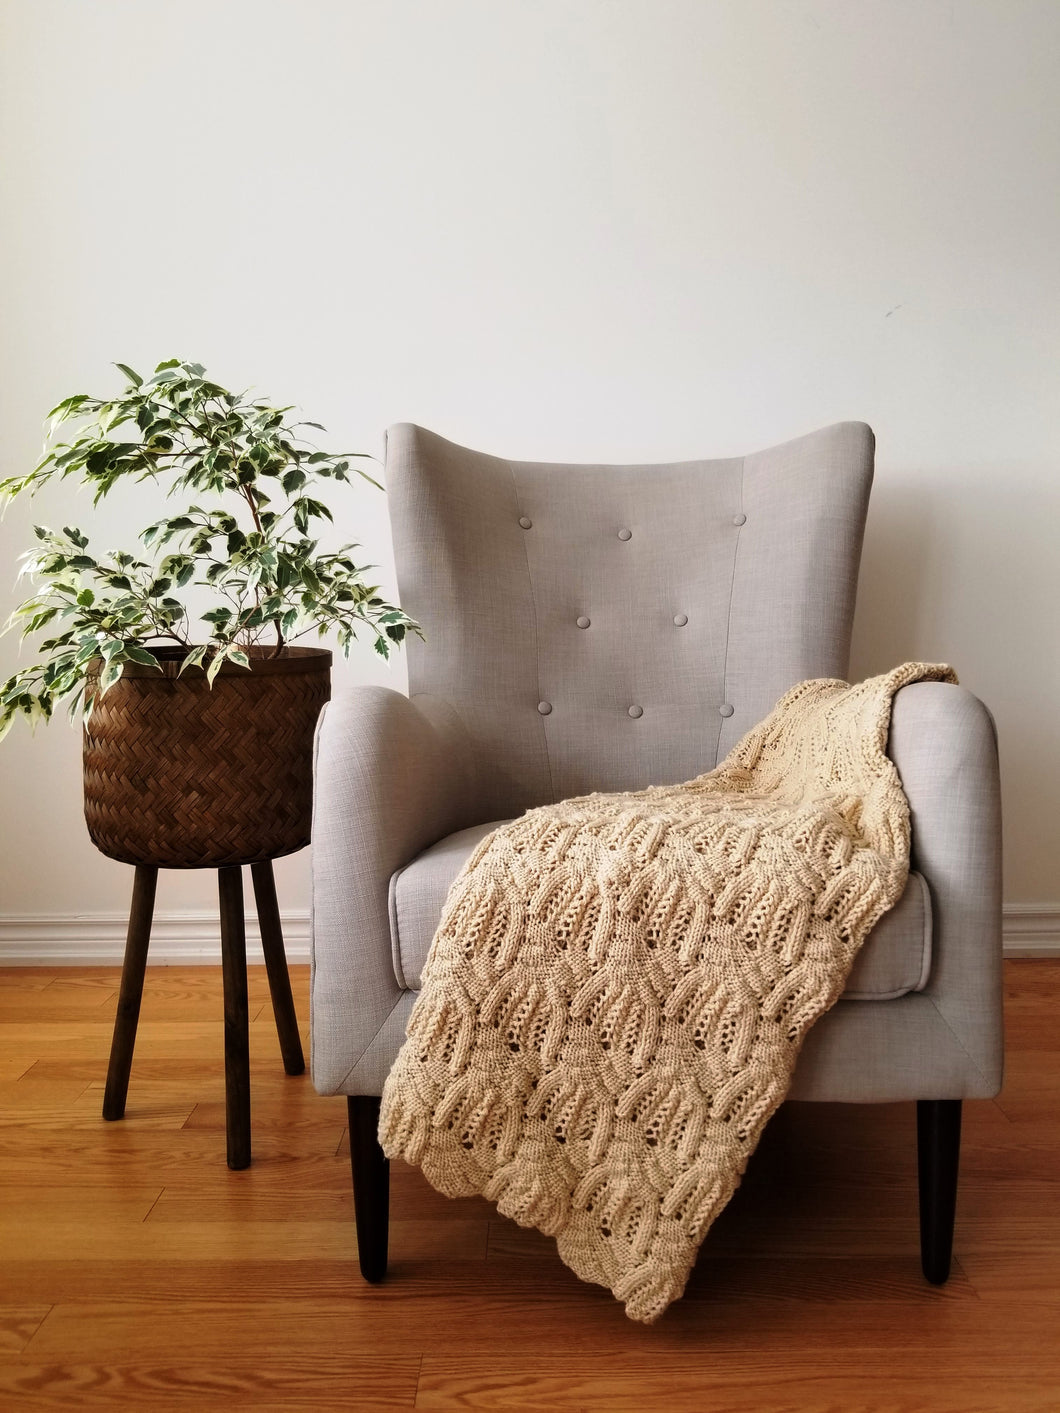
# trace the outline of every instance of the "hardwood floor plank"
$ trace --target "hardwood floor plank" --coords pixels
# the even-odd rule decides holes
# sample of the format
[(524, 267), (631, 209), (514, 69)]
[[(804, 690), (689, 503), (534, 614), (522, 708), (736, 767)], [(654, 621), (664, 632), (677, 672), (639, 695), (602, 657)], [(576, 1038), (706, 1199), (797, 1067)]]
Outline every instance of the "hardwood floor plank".
[[(521, 1261), (451, 1264), (444, 1258), (407, 1258), (392, 1262), (385, 1295), (365, 1290), (356, 1265), (353, 1241), (345, 1258), (323, 1261), (316, 1255), (288, 1258), (246, 1257), (234, 1262), (226, 1252), (194, 1262), (173, 1262), (163, 1257), (127, 1259), (108, 1257), (9, 1260), (5, 1265), (5, 1291), (23, 1305), (60, 1303), (74, 1288), (84, 1303), (120, 1303), (135, 1291), (136, 1297), (242, 1305), (250, 1291), (261, 1302), (399, 1301), (416, 1311), (426, 1298), (496, 1298), (507, 1303), (514, 1299), (571, 1297), (574, 1279), (561, 1264), (528, 1272)], [(959, 1267), (949, 1285), (937, 1291), (918, 1279), (914, 1263), (879, 1260), (868, 1264), (809, 1261), (716, 1262), (694, 1272), (686, 1298), (689, 1303), (723, 1305), (757, 1299), (761, 1291), (771, 1300), (801, 1302), (807, 1305), (832, 1304), (852, 1289), (863, 1302), (896, 1306), (976, 1298), (978, 1293)], [(756, 1268), (745, 1272), (736, 1268), (741, 1264)]]
[(440, 1413), (464, 1408), (598, 1410), (602, 1413), (640, 1413), (649, 1408), (674, 1413), (701, 1413), (706, 1408), (738, 1413), (849, 1413), (856, 1409), (902, 1413), (1055, 1413), (1056, 1383), (1019, 1368), (1012, 1372), (961, 1359), (937, 1366), (920, 1359), (910, 1367), (881, 1355), (866, 1358), (860, 1350), (854, 1357), (824, 1358), (810, 1371), (799, 1358), (772, 1359), (752, 1380), (745, 1357), (708, 1356), (655, 1368), (619, 1355), (603, 1359), (545, 1356), (530, 1360), (425, 1356), (415, 1408)]
[[(145, 1222), (153, 1259), (171, 1246), (200, 1255), (236, 1248), (241, 1259), (298, 1259), (309, 1249), (321, 1264), (331, 1261), (346, 1264), (357, 1255), (352, 1203), (319, 1199), (311, 1205), (312, 1216), (292, 1207), (290, 1199), (270, 1199), (267, 1216), (247, 1214), (237, 1194), (222, 1200), (225, 1211), (208, 1201), (200, 1202), (189, 1194), (168, 1194), (155, 1204)], [(453, 1220), (442, 1223), (426, 1218), (392, 1220), (390, 1232), (391, 1249), (399, 1260), (485, 1261), (489, 1223), (479, 1220)], [(286, 1215), (279, 1215), (286, 1204)]]
[(81, 1408), (207, 1410), (230, 1407), (255, 1409), (255, 1413), (296, 1409), (406, 1409), (414, 1406), (420, 1362), (419, 1357), (349, 1358), (328, 1350), (317, 1353), (312, 1346), (285, 1353), (282, 1360), (247, 1356), (237, 1351), (210, 1364), (191, 1352), (170, 1351), (168, 1358), (147, 1364), (120, 1360), (112, 1362), (42, 1363), (24, 1359), (16, 1363), (0, 1361), (0, 1400), (5, 1395), (13, 1401), (6, 1406), (29, 1409)]
[(76, 1104), (88, 1087), (83, 1081), (62, 1079), (34, 1079), (31, 1069), (20, 1078), (10, 1080), (0, 1079), (0, 1123), (6, 1122), (21, 1114), (38, 1110), (47, 1114), (67, 1109)]
[[(870, 1301), (899, 1299), (910, 1302), (977, 1299), (977, 1292), (957, 1261), (950, 1281), (943, 1287), (930, 1286), (921, 1275), (918, 1249), (903, 1257), (837, 1255), (835, 1247), (827, 1256), (768, 1253), (755, 1258), (702, 1251), (691, 1274), (683, 1299), (727, 1304), (740, 1301), (787, 1300), (818, 1304), (852, 1299)], [(563, 1270), (552, 1239), (504, 1224), (507, 1239), (498, 1240), (491, 1229), (489, 1262), (504, 1262), (512, 1272), (513, 1290), (526, 1289), (553, 1268), (553, 1275)], [(534, 1237), (532, 1255), (518, 1248), (524, 1238), (528, 1246)], [(533, 1262), (542, 1263), (530, 1272), (518, 1268)]]
[(831, 1304), (850, 1300), (871, 1303), (923, 1303), (935, 1310), (939, 1301), (965, 1302), (979, 1298), (962, 1269), (957, 1264), (949, 1282), (942, 1288), (930, 1286), (923, 1280), (918, 1253), (905, 1258), (873, 1257), (784, 1258), (754, 1259), (723, 1257), (699, 1260), (691, 1275), (684, 1299), (729, 1305), (736, 1302), (791, 1301), (803, 1304)]
[[(982, 1299), (997, 1306), (1003, 1303), (1017, 1308), (1027, 1301), (1052, 1305), (1057, 1311), (1057, 1326), (1060, 1330), (1060, 1249), (1054, 1230), (1048, 1243), (1040, 1243), (1037, 1249), (1030, 1242), (1024, 1247), (1001, 1247), (968, 1253), (962, 1259), (962, 1264), (973, 1287)], [(1013, 1319), (1011, 1311), (1002, 1318)]]
[(0, 1308), (0, 1357), (21, 1352), (32, 1335), (39, 1327), (50, 1310), (50, 1305), (28, 1305), (20, 1306), (2, 1304)]
[(1004, 988), (1006, 1000), (1024, 996), (1034, 999), (1039, 998), (1060, 1000), (1060, 958), (1014, 958), (1006, 961), (1004, 967)]
[[(219, 1020), (204, 1019), (200, 1021), (155, 1021), (142, 1025), (137, 1034), (133, 1073), (139, 1059), (164, 1059), (174, 1063), (191, 1050), (210, 1053), (217, 1049), (219, 1037)], [(77, 1020), (47, 1022), (53, 1046), (69, 1058), (98, 1060), (106, 1067), (109, 1054), (113, 1026), (111, 1020)], [(39, 1036), (39, 1022), (16, 1021), (0, 1024), (0, 1059), (19, 1059), (35, 1046)], [(249, 1025), (251, 1060), (270, 1061), (279, 1053), (275, 1027), (268, 1016)], [(303, 1043), (308, 1039), (308, 1028), (302, 1030)]]
[(897, 1361), (960, 1355), (1001, 1361), (1001, 1367), (1028, 1360), (1042, 1377), (1060, 1379), (1055, 1305), (1028, 1301), (1017, 1323), (1000, 1327), (995, 1309), (981, 1299), (916, 1300), (914, 1319), (903, 1291), (894, 1291), (888, 1298), (833, 1300), (826, 1313), (797, 1300), (763, 1300), (750, 1318), (745, 1302), (696, 1299), (677, 1301), (653, 1328), (630, 1321), (608, 1291), (581, 1283), (569, 1272), (505, 1288), (483, 1282), (472, 1262), (462, 1280), (419, 1283), (409, 1268), (383, 1286), (353, 1289), (347, 1299), (267, 1302), (248, 1298), (236, 1306), (209, 1299), (58, 1303), (25, 1348), (32, 1358), (160, 1360), (175, 1347), (193, 1349), (209, 1363), (233, 1348), (297, 1348), (309, 1340), (326, 1349), (333, 1340), (352, 1355), (406, 1355), (412, 1347), (425, 1354), (449, 1355), (455, 1349), (482, 1357), (534, 1356), (548, 1350), (634, 1352), (656, 1359), (671, 1353), (720, 1354), (799, 1356), (811, 1364), (838, 1351), (879, 1355)]
[[(207, 1182), (240, 1183), (285, 1192), (295, 1199), (303, 1191), (344, 1191), (350, 1184), (349, 1164), (342, 1165), (327, 1148), (321, 1153), (302, 1152), (284, 1136), (264, 1130), (260, 1125), (253, 1131), (253, 1165), (244, 1173), (231, 1173), (226, 1168), (223, 1147), (218, 1150), (217, 1135), (209, 1131), (182, 1129), (176, 1132), (133, 1125), (128, 1119), (107, 1125), (100, 1119), (102, 1134), (96, 1133), (93, 1141), (74, 1151), (58, 1130), (29, 1135), (17, 1130), (0, 1128), (0, 1190), (8, 1181), (18, 1185), (55, 1179), (66, 1185), (99, 1186), (130, 1180), (157, 1182), (164, 1187), (197, 1191)], [(84, 1135), (92, 1134), (91, 1126), (85, 1128)], [(137, 1109), (130, 1103), (130, 1115)]]
[[(133, 1062), (132, 1077), (144, 1083), (177, 1084), (186, 1092), (214, 1081), (218, 1072), (218, 1056), (223, 1056), (223, 1039), (217, 1021), (208, 1044), (198, 1049), (186, 1050), (182, 1055), (160, 1056), (141, 1055), (137, 1046)], [(27, 1073), (42, 1078), (83, 1080), (86, 1086), (105, 1083), (105, 1064), (101, 1075), (99, 1060), (93, 1057), (77, 1057), (64, 1053), (62, 1058), (44, 1057), (37, 1059)], [(274, 1067), (270, 1056), (265, 1056), (259, 1068), (259, 1081), (273, 1079), (281, 1086), (284, 1080), (299, 1082), (307, 1080), (306, 1076), (287, 1077)]]
[(33, 1184), (3, 1183), (0, 1187), (0, 1231), (5, 1224), (16, 1228), (20, 1223), (37, 1220), (44, 1222), (76, 1214), (76, 1220), (83, 1223), (102, 1220), (137, 1224), (144, 1221), (163, 1193), (161, 1185), (136, 1186), (123, 1184), (86, 1189), (78, 1185), (44, 1182)]
[(61, 1002), (53, 999), (49, 989), (6, 992), (0, 989), (0, 1024), (76, 1022), (83, 1020), (113, 1022), (113, 1008), (108, 1015), (108, 1006), (118, 998), (90, 991), (75, 991)]
[[(252, 1099), (259, 1124), (282, 1123), (286, 1134), (297, 1137), (308, 1145), (312, 1143), (328, 1144), (341, 1120), (341, 1112), (335, 1107), (319, 1097), (303, 1082), (298, 1087), (311, 1102), (301, 1104), (292, 1094), (253, 1094)], [(197, 1101), (187, 1121), (186, 1128), (225, 1132), (225, 1106), (223, 1098)]]
[[(736, 1257), (742, 1259), (767, 1258), (779, 1261), (856, 1259), (862, 1261), (894, 1260), (912, 1267), (918, 1263), (920, 1250), (916, 1220), (900, 1224), (868, 1214), (816, 1223), (812, 1228), (786, 1226), (782, 1220), (762, 1222), (755, 1230), (731, 1226), (725, 1235), (709, 1233), (700, 1254), (700, 1262), (715, 1262)], [(555, 1241), (534, 1230), (522, 1229), (495, 1216), (490, 1228), (488, 1259), (543, 1261), (558, 1260)], [(975, 1229), (964, 1225), (964, 1244), (958, 1244), (959, 1251), (976, 1245)], [(987, 1242), (992, 1229), (987, 1225)], [(1029, 1225), (1024, 1229), (1029, 1239)]]
[[(151, 1221), (190, 1224), (212, 1224), (220, 1222), (233, 1225), (292, 1221), (349, 1224), (352, 1231), (353, 1215), (352, 1192), (344, 1190), (333, 1192), (307, 1192), (299, 1197), (295, 1208), (289, 1193), (263, 1189), (255, 1185), (217, 1184), (198, 1190), (165, 1188), (151, 1211)], [(413, 1220), (428, 1221), (424, 1214), (413, 1214)]]
[[(6, 1261), (59, 1260), (70, 1254), (88, 1260), (194, 1262), (206, 1259), (252, 1260), (298, 1260), (309, 1250), (320, 1263), (348, 1263), (356, 1254), (356, 1238), (350, 1222), (301, 1220), (295, 1213), (284, 1221), (211, 1220), (208, 1205), (201, 1219), (188, 1221), (156, 1220), (154, 1210), (135, 1221), (125, 1212), (107, 1213), (92, 1205), (82, 1217), (24, 1210), (0, 1213), (0, 1256)], [(393, 1223), (392, 1244), (395, 1254), (406, 1260), (484, 1261), (489, 1225), (483, 1222), (439, 1222), (413, 1220)]]
[[(83, 1094), (66, 1106), (23, 1103), (0, 1115), (0, 1130), (31, 1130), (38, 1134), (50, 1131), (65, 1133), (73, 1131), (95, 1132), (101, 1121), (100, 1105), (95, 1094)], [(186, 1126), (194, 1108), (193, 1102), (151, 1101), (138, 1094), (134, 1100), (130, 1093), (124, 1122), (134, 1123), (141, 1129), (181, 1130)]]
[[(146, 975), (140, 1017), (140, 1023), (214, 1020), (223, 1010), (223, 991), (219, 966), (192, 969), (161, 967), (149, 968)], [(265, 968), (252, 966), (247, 968), (249, 1009), (252, 1019), (272, 1019), (270, 996)], [(308, 998), (295, 994), (296, 1011), (301, 1019), (308, 1023)], [(117, 999), (116, 994), (107, 999), (104, 1007), (112, 1021)]]
[[(38, 967), (2, 967), (0, 971), (0, 992), (7, 993), (17, 990), (42, 990), (53, 983), (66, 972), (66, 968)], [(107, 968), (108, 974), (112, 979), (116, 974), (115, 969)], [(79, 968), (75, 971), (71, 969), (70, 974), (79, 976), (83, 970)]]
[[(90, 988), (107, 993), (115, 993), (119, 990), (121, 970), (120, 966), (78, 966), (45, 968), (39, 969), (39, 975), (46, 979), (49, 988), (56, 996), (78, 989)], [(152, 971), (160, 969), (152, 967)]]
[(1060, 1114), (1060, 1026), (1052, 1016), (1048, 1022), (1056, 1042), (1054, 1048), (1043, 1048), (1040, 1035), (1028, 1037), (1027, 1044), (1034, 1047), (1011, 1052), (1007, 1058), (1005, 1086), (996, 1103), (1011, 1121), (1026, 1124), (1038, 1124), (1044, 1111), (1053, 1116)]
[[(258, 1301), (299, 1303), (360, 1299), (365, 1293), (356, 1258), (356, 1241), (351, 1237), (346, 1259), (324, 1262), (314, 1253), (284, 1260), (242, 1257), (235, 1262), (226, 1255), (180, 1263), (148, 1258), (121, 1260), (109, 1257), (12, 1260), (4, 1266), (5, 1294), (23, 1304), (55, 1304), (67, 1298), (75, 1291), (82, 1302), (120, 1303), (134, 1292), (137, 1299), (158, 1298), (173, 1301), (212, 1301), (220, 1310), (229, 1305), (243, 1306), (250, 1291)], [(475, 1270), (474, 1290), (478, 1291), (502, 1288), (495, 1278), (477, 1279), (478, 1263), (451, 1264), (444, 1259), (393, 1263), (391, 1277), (409, 1281), (409, 1293), (445, 1294), (452, 1288), (468, 1290), (468, 1282), (460, 1273)]]
[(300, 1222), (249, 1224), (237, 1228), (220, 1223), (156, 1223), (145, 1219), (133, 1224), (122, 1218), (92, 1217), (91, 1222), (76, 1217), (23, 1219), (18, 1215), (0, 1217), (0, 1251), (11, 1261), (35, 1259), (43, 1262), (73, 1254), (83, 1259), (162, 1260), (175, 1263), (201, 1260), (206, 1251), (215, 1259), (295, 1258), (311, 1248), (321, 1261), (348, 1260), (351, 1253), (345, 1232), (334, 1223)]

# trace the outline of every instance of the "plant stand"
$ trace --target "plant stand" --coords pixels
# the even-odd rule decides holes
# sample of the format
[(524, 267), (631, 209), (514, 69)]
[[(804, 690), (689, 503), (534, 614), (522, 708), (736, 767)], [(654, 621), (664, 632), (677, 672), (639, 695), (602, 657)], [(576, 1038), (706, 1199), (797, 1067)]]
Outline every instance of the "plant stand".
[[(224, 1011), (227, 1165), (235, 1171), (248, 1167), (251, 1159), (249, 1028), (243, 886), (239, 863), (218, 867)], [(142, 863), (136, 865), (127, 940), (103, 1106), (105, 1120), (117, 1120), (124, 1116), (134, 1046), (139, 1017), (159, 866)], [(303, 1074), (305, 1066), (285, 954), (271, 859), (250, 865), (269, 986), (285, 1072), (289, 1075)]]

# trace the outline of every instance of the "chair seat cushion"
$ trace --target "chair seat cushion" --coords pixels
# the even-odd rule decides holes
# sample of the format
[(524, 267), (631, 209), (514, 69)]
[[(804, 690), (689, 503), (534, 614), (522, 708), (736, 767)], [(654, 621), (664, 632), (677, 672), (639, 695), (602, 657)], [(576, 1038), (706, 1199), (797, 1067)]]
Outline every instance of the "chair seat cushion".
[[(486, 835), (508, 821), (502, 820), (469, 828), (450, 835), (423, 852), (390, 879), (389, 910), (395, 974), (399, 984), (413, 990), (420, 990), (422, 972), (449, 888), (475, 847)], [(896, 906), (884, 916), (870, 934), (855, 961), (842, 999), (846, 1000), (890, 1000), (924, 988), (928, 981), (931, 958), (931, 904), (926, 882), (920, 874), (911, 871), (905, 891)]]

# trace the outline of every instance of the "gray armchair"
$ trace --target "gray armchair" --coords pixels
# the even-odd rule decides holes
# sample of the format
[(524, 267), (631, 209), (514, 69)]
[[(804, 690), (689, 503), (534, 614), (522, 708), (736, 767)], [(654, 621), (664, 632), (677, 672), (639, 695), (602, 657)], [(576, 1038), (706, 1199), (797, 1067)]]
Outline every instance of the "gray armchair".
[[(408, 644), (410, 697), (380, 688), (363, 688), (330, 703), (318, 729), (313, 879), (312, 1072), (321, 1093), (348, 1095), (359, 1257), (364, 1277), (378, 1281), (386, 1270), (388, 1169), (376, 1137), (380, 1089), (398, 1051), (447, 889), (478, 840), (496, 825), (534, 806), (594, 790), (614, 791), (682, 781), (712, 768), (794, 682), (811, 677), (845, 677), (862, 538), (872, 476), (873, 436), (867, 425), (844, 423), (746, 458), (650, 466), (549, 465), (512, 462), (463, 449), (413, 425), (397, 425), (388, 436), (387, 479), (402, 606), (423, 624), (427, 641)], [(895, 699), (889, 747), (912, 807), (913, 871), (901, 902), (869, 935), (841, 1001), (812, 1029), (799, 1060), (790, 1097), (818, 1101), (917, 1101), (923, 1271), (936, 1284), (950, 1274), (962, 1098), (993, 1096), (1001, 1083), (1000, 825), (996, 743), (992, 719), (976, 697), (956, 685), (918, 682)]]

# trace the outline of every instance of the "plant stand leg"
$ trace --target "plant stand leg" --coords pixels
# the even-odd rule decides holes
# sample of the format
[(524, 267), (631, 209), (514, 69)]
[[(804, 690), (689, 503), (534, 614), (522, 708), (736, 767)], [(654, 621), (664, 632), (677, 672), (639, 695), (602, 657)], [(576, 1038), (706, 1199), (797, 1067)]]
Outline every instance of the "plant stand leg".
[(960, 1100), (917, 1101), (917, 1116), (919, 1196), (922, 1266), (926, 1280), (937, 1285), (944, 1284), (949, 1278), (951, 1262), (958, 1178), (962, 1106)]
[(227, 1164), (230, 1169), (239, 1170), (249, 1166), (251, 1159), (249, 1052), (249, 1025), (242, 873), (240, 866), (232, 865), (218, 868), (224, 1004)]
[(271, 860), (251, 865), (255, 899), (273, 1009), (285, 1072), (292, 1076), (304, 1073), (305, 1065), (285, 953), (273, 872)]
[(362, 1275), (369, 1283), (379, 1283), (384, 1279), (387, 1267), (389, 1206), (389, 1163), (378, 1141), (380, 1098), (372, 1096), (348, 1096), (349, 1133), (359, 1262)]
[(136, 865), (126, 945), (103, 1104), (103, 1119), (118, 1120), (124, 1117), (128, 1086), (141, 1002), (153, 913), (158, 869), (152, 866)]

